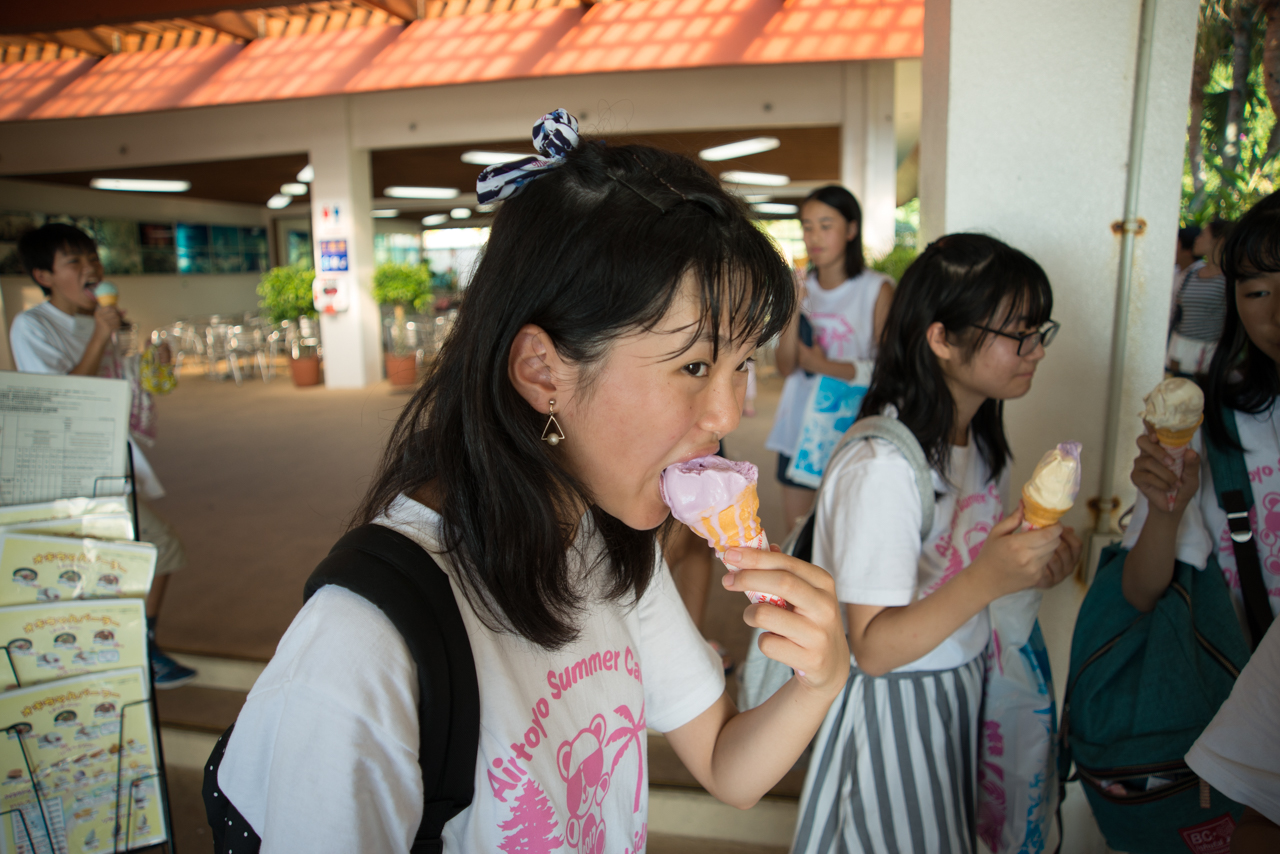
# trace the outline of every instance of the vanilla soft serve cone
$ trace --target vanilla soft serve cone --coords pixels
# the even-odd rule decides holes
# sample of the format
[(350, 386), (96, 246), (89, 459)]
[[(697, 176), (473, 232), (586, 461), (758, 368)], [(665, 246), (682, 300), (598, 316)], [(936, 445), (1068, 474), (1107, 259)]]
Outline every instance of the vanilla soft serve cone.
[[(1203, 420), (1204, 396), (1200, 387), (1190, 380), (1182, 378), (1171, 378), (1161, 382), (1143, 399), (1146, 406), (1142, 415), (1144, 421), (1155, 431), (1157, 440), (1173, 461), (1172, 471), (1180, 478), (1183, 472), (1186, 449)], [(1176, 501), (1177, 489), (1168, 493), (1168, 509), (1172, 510)]]
[[(758, 470), (752, 463), (731, 461), (713, 455), (670, 466), (663, 471), (660, 483), (661, 496), (676, 518), (704, 538), (722, 561), (726, 550), (732, 547), (767, 549), (769, 545), (758, 516), (759, 500), (757, 490)], [(785, 608), (787, 603), (778, 596), (750, 591), (746, 594), (753, 603), (766, 602)], [(725, 563), (732, 572), (738, 568)]]
[(1054, 524), (1072, 507), (1079, 490), (1081, 477), (1080, 466), (1081, 443), (1076, 442), (1062, 443), (1045, 454), (1037, 465), (1030, 480), (1023, 486), (1022, 493), (1024, 516), (1023, 529), (1028, 530), (1046, 527)]

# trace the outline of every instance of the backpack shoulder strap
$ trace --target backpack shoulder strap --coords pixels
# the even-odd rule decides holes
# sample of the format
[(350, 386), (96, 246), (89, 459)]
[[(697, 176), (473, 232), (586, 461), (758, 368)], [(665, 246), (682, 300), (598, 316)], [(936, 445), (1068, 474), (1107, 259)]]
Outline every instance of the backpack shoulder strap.
[(837, 449), (859, 440), (875, 438), (886, 441), (895, 446), (903, 455), (912, 468), (922, 507), (921, 534), (922, 541), (927, 540), (933, 526), (936, 496), (933, 489), (932, 470), (924, 451), (915, 435), (898, 419), (882, 415), (863, 417), (856, 421), (843, 436)]
[[(921, 536), (922, 543), (927, 540), (933, 525), (936, 498), (933, 489), (931, 470), (923, 450), (913, 433), (897, 419), (886, 416), (867, 416), (858, 420), (844, 433), (832, 452), (825, 467), (822, 483), (819, 487), (819, 496), (826, 483), (826, 473), (831, 471), (839, 454), (860, 440), (874, 438), (881, 438), (891, 443), (901, 451), (912, 468), (922, 507)], [(814, 508), (793, 530), (782, 546), (783, 553), (811, 562), (818, 500), (814, 499)]]
[(1204, 450), (1210, 466), (1219, 505), (1226, 514), (1239, 574), (1242, 596), (1252, 645), (1255, 650), (1273, 619), (1269, 597), (1262, 575), (1255, 537), (1249, 519), (1249, 512), (1254, 504), (1253, 494), (1239, 436), (1234, 410), (1223, 407), (1222, 418), (1227, 434), (1234, 446), (1220, 446), (1212, 441), (1206, 430), (1201, 432)]
[(402, 635), (417, 667), (419, 682), (420, 763), (424, 785), (424, 813), (411, 850), (413, 854), (443, 851), (442, 833), (445, 823), (472, 803), (479, 737), (480, 701), (474, 661), (466, 629), (446, 574), (426, 551), (404, 535), (380, 525), (364, 525), (345, 534), (307, 580), (304, 595), (307, 599), (326, 584), (341, 586), (369, 600), (383, 611)]

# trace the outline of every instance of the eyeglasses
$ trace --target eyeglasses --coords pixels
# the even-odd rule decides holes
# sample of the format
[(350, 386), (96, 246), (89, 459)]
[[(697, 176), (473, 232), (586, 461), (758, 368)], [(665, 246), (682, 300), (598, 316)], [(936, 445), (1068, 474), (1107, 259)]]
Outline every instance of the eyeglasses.
[(1003, 337), (1018, 341), (1017, 355), (1021, 357), (1033, 353), (1038, 346), (1048, 347), (1056, 336), (1060, 328), (1060, 323), (1049, 320), (1033, 331), (1019, 334), (1008, 333), (1003, 331), (974, 324), (975, 328)]

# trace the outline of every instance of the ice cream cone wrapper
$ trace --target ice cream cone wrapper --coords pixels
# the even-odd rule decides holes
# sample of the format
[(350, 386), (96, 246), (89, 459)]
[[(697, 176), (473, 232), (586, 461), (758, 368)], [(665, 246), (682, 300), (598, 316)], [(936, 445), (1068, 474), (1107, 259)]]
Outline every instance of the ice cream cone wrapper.
[[(754, 484), (747, 488), (734, 504), (713, 515), (704, 516), (697, 524), (689, 526), (699, 535), (703, 536), (715, 551), (717, 558), (724, 561), (724, 554), (729, 548), (738, 547), (766, 550), (770, 547), (767, 538), (761, 527), (757, 513), (758, 500)], [(748, 590), (746, 594), (752, 603), (767, 602), (785, 608), (787, 603), (778, 596)], [(735, 573), (739, 568), (725, 562), (725, 566)]]
[[(1195, 425), (1183, 430), (1171, 430), (1160, 428), (1156, 428), (1156, 436), (1159, 443), (1173, 461), (1171, 468), (1172, 472), (1180, 479), (1184, 470), (1186, 449), (1203, 420), (1202, 415)], [(1168, 508), (1171, 512), (1176, 504), (1177, 489), (1167, 492)]]
[(113, 295), (104, 295), (97, 298), (98, 304), (104, 306), (113, 306), (117, 304), (118, 300), (118, 295), (111, 294)]
[(1023, 505), (1024, 519), (1020, 530), (1025, 531), (1034, 530), (1050, 526), (1057, 523), (1060, 519), (1070, 508), (1056, 509), (1046, 508), (1027, 497), (1024, 490), (1023, 497)]

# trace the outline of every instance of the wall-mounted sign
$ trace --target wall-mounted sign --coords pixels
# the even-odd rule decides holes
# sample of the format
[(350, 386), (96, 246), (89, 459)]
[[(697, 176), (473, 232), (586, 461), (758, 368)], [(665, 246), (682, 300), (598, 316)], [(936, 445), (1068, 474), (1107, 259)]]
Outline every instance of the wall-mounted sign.
[(319, 272), (323, 273), (330, 272), (345, 273), (349, 270), (348, 249), (348, 242), (344, 237), (334, 239), (323, 239), (319, 241), (320, 253), (320, 259)]

